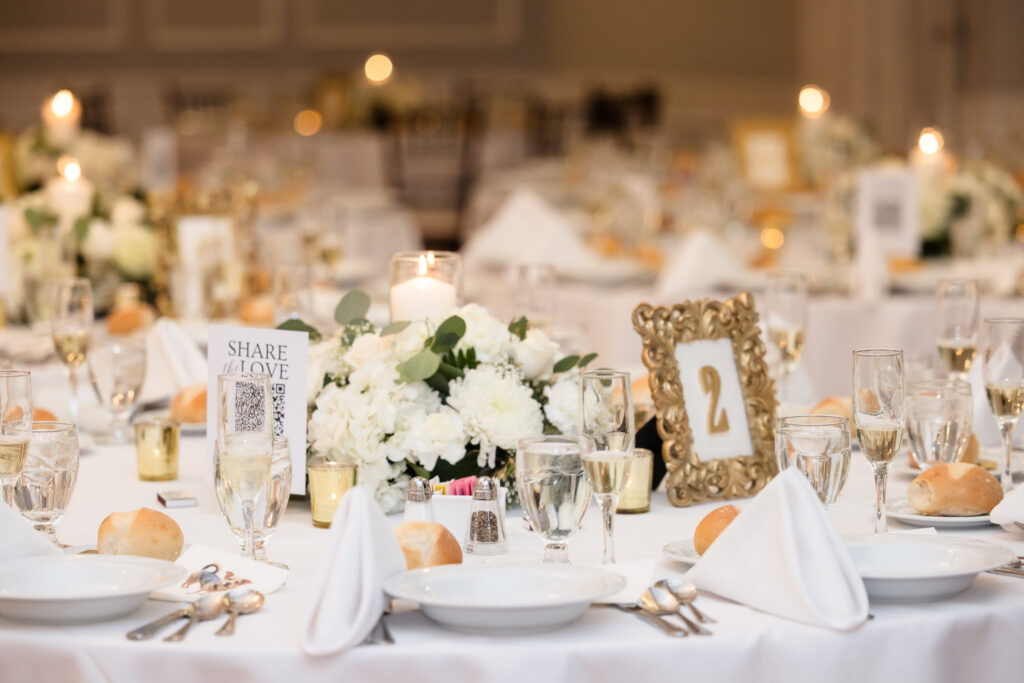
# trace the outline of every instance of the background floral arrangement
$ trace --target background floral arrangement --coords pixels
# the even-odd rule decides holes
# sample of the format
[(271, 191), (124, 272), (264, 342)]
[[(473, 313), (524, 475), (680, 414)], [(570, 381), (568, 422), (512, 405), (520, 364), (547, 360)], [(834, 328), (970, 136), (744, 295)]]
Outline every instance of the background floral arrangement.
[(342, 328), (328, 340), (299, 320), (286, 321), (281, 328), (307, 331), (311, 334), (308, 440), (310, 458), (356, 462), (360, 484), (368, 487), (386, 512), (402, 508), (408, 479), (415, 475), (448, 479), (477, 474), (494, 475), (509, 485), (514, 474), (511, 453), (520, 438), (547, 433), (575, 434), (578, 409), (578, 371), (593, 361), (597, 354), (561, 356), (558, 345), (523, 317), (507, 326), (476, 304), (465, 305), (435, 328), (427, 321), (395, 322), (379, 330), (365, 318), (371, 302), (366, 294), (353, 290), (339, 303), (334, 317)]

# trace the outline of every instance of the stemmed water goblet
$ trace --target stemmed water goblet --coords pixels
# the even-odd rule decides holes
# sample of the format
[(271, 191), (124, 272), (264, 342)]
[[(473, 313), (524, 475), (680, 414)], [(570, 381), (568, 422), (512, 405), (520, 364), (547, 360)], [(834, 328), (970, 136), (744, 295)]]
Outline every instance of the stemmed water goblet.
[(79, 463), (79, 448), (77, 428), (74, 424), (63, 422), (35, 422), (18, 427), (15, 432), (28, 440), (28, 450), (22, 472), (14, 491), (14, 499), (23, 516), (32, 523), (34, 527), (60, 548), (68, 547), (57, 540), (54, 526), (62, 518), (76, 483)]
[(960, 461), (966, 451), (972, 430), (973, 404), (970, 383), (959, 379), (918, 381), (907, 383), (906, 406), (909, 442), (914, 459), (922, 469)]
[(57, 355), (66, 368), (71, 389), (69, 406), (72, 422), (77, 423), (79, 415), (78, 392), (78, 370), (85, 362), (91, 339), (91, 332), (94, 320), (94, 314), (91, 284), (88, 279), (79, 278), (57, 281), (53, 287), (50, 312), (52, 336)]
[(87, 363), (90, 380), (98, 401), (111, 415), (111, 427), (96, 437), (98, 442), (106, 444), (120, 444), (131, 443), (133, 439), (129, 421), (142, 389), (146, 371), (146, 348), (140, 344), (128, 341), (110, 341), (97, 346), (90, 352)]
[(808, 301), (808, 292), (807, 281), (804, 275), (797, 273), (774, 273), (769, 276), (765, 298), (765, 325), (769, 343), (775, 346), (779, 352), (777, 377), (779, 401), (783, 403), (789, 400), (789, 390), (788, 381), (800, 360), (804, 344)]
[(28, 449), (29, 441), (27, 433), (33, 421), (33, 407), (31, 385), (31, 376), (28, 371), (14, 370), (0, 370), (0, 484), (4, 503), (12, 505), (13, 488), (22, 471)]
[(1000, 470), (1003, 490), (1008, 491), (1012, 487), (1011, 456), (1014, 427), (1024, 407), (1024, 318), (996, 318), (984, 320), (983, 373), (987, 397), (1001, 434), (1004, 453)]
[(854, 351), (853, 387), (854, 391), (853, 404), (854, 419), (861, 448), (873, 471), (876, 490), (875, 521), (875, 533), (883, 533), (887, 531), (886, 502), (887, 476), (893, 460), (901, 445), (906, 425), (906, 415), (904, 393), (903, 353), (898, 350), (870, 349)]
[(953, 279), (944, 279), (939, 281), (936, 292), (938, 326), (937, 345), (942, 360), (951, 379), (965, 379), (976, 355), (980, 304), (979, 299), (978, 284), (975, 280)]

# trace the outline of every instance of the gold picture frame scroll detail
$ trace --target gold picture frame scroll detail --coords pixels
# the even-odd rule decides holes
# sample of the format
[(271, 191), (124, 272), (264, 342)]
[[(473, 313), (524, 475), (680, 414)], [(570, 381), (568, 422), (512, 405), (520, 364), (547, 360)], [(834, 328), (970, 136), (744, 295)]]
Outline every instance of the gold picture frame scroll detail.
[[(663, 440), (663, 456), (668, 471), (666, 481), (669, 500), (674, 506), (687, 506), (710, 499), (728, 499), (751, 496), (760, 490), (778, 472), (774, 451), (774, 427), (776, 407), (773, 382), (764, 359), (766, 350), (758, 328), (753, 296), (747, 292), (723, 302), (710, 300), (688, 301), (670, 307), (639, 304), (632, 313), (633, 326), (642, 338), (644, 363), (648, 369), (651, 394), (656, 408), (658, 431)], [(730, 339), (753, 451), (750, 455), (704, 460), (695, 452), (693, 424), (714, 433), (721, 421), (716, 388), (708, 417), (688, 415), (676, 350), (678, 345), (703, 340)], [(708, 368), (700, 368), (702, 389), (708, 390), (713, 382), (706, 382)]]

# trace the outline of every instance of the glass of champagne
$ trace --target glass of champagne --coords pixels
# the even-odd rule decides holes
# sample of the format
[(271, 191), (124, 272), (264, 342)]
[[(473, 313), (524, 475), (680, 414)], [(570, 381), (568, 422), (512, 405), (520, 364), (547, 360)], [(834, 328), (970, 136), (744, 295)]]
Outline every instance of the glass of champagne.
[(63, 516), (76, 482), (79, 463), (79, 448), (77, 428), (74, 424), (63, 422), (35, 422), (19, 428), (18, 432), (28, 440), (29, 446), (23, 470), (14, 492), (14, 499), (23, 516), (32, 523), (34, 527), (60, 548), (68, 547), (58, 541), (54, 526)]
[(896, 350), (871, 349), (854, 351), (853, 387), (854, 391), (854, 418), (861, 449), (873, 470), (876, 489), (875, 522), (875, 533), (884, 533), (887, 529), (886, 509), (885, 505), (887, 476), (893, 459), (900, 448), (906, 424), (903, 359), (902, 351)]
[(579, 527), (586, 512), (591, 494), (591, 487), (581, 458), (591, 450), (592, 444), (585, 437), (563, 436), (540, 436), (519, 440), (515, 465), (516, 483), (522, 505), (532, 528), (546, 539), (543, 562), (568, 563), (567, 540)]
[(129, 421), (137, 400), (141, 392), (146, 370), (146, 351), (142, 344), (126, 341), (110, 341), (95, 346), (89, 354), (87, 363), (90, 380), (98, 401), (111, 414), (111, 427), (97, 436), (97, 442), (105, 444), (124, 444), (132, 442), (132, 432)]
[(242, 554), (255, 560), (256, 508), (263, 508), (270, 479), (274, 432), (270, 378), (267, 373), (233, 373), (218, 376), (218, 424), (216, 478), (219, 497), (228, 497), (237, 508), (246, 537)]
[(71, 391), (69, 405), (72, 422), (77, 423), (79, 415), (78, 392), (78, 369), (84, 364), (91, 340), (91, 331), (94, 320), (94, 313), (91, 284), (86, 278), (60, 280), (55, 283), (52, 293), (50, 314), (52, 335), (56, 353), (67, 370)]
[(959, 462), (965, 453), (972, 429), (973, 404), (970, 384), (963, 379), (917, 381), (908, 383), (906, 401), (908, 432), (912, 452), (919, 466), (924, 470), (937, 465)]
[(11, 506), (14, 487), (22, 471), (28, 448), (29, 440), (27, 434), (33, 420), (33, 407), (31, 385), (31, 376), (28, 371), (12, 370), (0, 370), (0, 485), (2, 489), (3, 500), (7, 505)]
[(805, 275), (798, 273), (774, 273), (769, 275), (765, 297), (765, 325), (769, 343), (779, 349), (779, 363), (777, 371), (779, 402), (784, 404), (789, 398), (788, 385), (787, 381), (800, 360), (804, 342), (808, 303), (808, 287)]
[(987, 396), (994, 416), (999, 426), (1003, 444), (1004, 453), (1000, 476), (1003, 490), (1007, 491), (1012, 487), (1011, 456), (1014, 427), (1024, 407), (1024, 318), (997, 318), (985, 320), (983, 332), (984, 342), (983, 360), (984, 364), (983, 373)]
[(603, 564), (615, 563), (613, 521), (618, 499), (626, 485), (635, 443), (634, 414), (629, 372), (602, 369), (580, 373), (580, 403), (581, 435), (589, 439), (594, 447), (581, 455), (583, 467), (602, 512), (604, 529)]
[(975, 280), (953, 279), (944, 279), (939, 281), (936, 292), (938, 327), (937, 344), (940, 356), (951, 379), (965, 379), (976, 355), (980, 307), (978, 285)]
[(826, 509), (831, 509), (844, 487), (848, 474), (851, 450), (851, 433), (848, 419), (840, 416), (822, 415), (782, 417), (778, 419), (775, 438), (776, 455), (780, 470), (790, 467), (795, 467), (804, 474)]

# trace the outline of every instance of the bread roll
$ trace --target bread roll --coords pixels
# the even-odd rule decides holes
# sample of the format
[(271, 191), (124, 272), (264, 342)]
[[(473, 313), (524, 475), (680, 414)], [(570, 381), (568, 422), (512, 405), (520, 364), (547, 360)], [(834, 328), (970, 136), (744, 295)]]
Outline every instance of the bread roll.
[(252, 325), (272, 325), (274, 320), (274, 307), (272, 298), (269, 296), (256, 296), (245, 301), (240, 307), (238, 317), (243, 322)]
[(137, 304), (123, 308), (116, 309), (109, 314), (106, 320), (107, 332), (112, 335), (125, 335), (130, 334), (149, 325), (155, 317), (151, 308), (144, 304)]
[(852, 437), (856, 438), (852, 407), (852, 401), (848, 398), (831, 396), (824, 399), (810, 410), (810, 415), (831, 415), (840, 417), (844, 417), (849, 421), (849, 425)]
[[(42, 421), (57, 421), (56, 415), (45, 409), (37, 406), (33, 408), (33, 421), (37, 422)], [(22, 419), (24, 412), (20, 406), (12, 406), (7, 411), (4, 417), (4, 420), (13, 421)]]
[(994, 476), (977, 465), (962, 462), (932, 467), (919, 475), (912, 481), (907, 490), (908, 503), (919, 513), (924, 515), (967, 516), (987, 514), (1003, 499), (1003, 491), (998, 481)]
[(698, 555), (703, 555), (721, 533), (735, 518), (741, 511), (732, 504), (728, 504), (714, 509), (703, 518), (695, 529), (693, 542)]
[(195, 384), (184, 389), (175, 396), (171, 403), (170, 410), (172, 418), (180, 422), (189, 423), (205, 423), (207, 407), (207, 384)]
[(976, 437), (972, 431), (961, 462), (974, 464), (978, 464), (980, 453), (980, 446)]
[(881, 408), (877, 394), (871, 388), (864, 388), (859, 391), (858, 398), (858, 406), (860, 411), (874, 414), (880, 412)]
[(183, 537), (181, 529), (173, 519), (162, 512), (143, 507), (134, 511), (110, 514), (101, 524), (98, 531), (97, 552), (102, 554), (131, 555), (174, 561), (180, 555), (183, 545)]
[(462, 563), (462, 550), (460, 544), (448, 529), (440, 523), (412, 521), (395, 526), (394, 532), (404, 553), (408, 570), (441, 565)]

